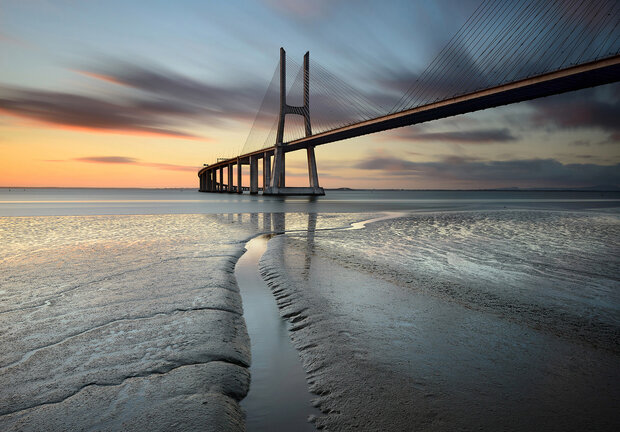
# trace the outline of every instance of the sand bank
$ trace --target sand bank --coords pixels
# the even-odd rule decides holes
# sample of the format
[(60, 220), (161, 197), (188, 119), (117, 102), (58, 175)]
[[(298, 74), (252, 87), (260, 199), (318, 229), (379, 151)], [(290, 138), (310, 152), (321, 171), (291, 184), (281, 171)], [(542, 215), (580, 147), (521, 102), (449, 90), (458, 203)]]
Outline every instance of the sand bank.
[(620, 294), (618, 257), (613, 251), (620, 239), (620, 219), (615, 215), (583, 212), (495, 211), (422, 214), (368, 225), (364, 230), (286, 234), (272, 239), (260, 267), (279, 304), (281, 315), (291, 322), (291, 337), (301, 356), (317, 405), (324, 414), (315, 423), (330, 430), (586, 430), (615, 430), (620, 421), (616, 408), (619, 395), (620, 363), (618, 349)]
[(249, 387), (250, 344), (242, 314), (241, 298), (233, 275), (234, 265), (251, 230), (202, 215), (147, 216), (108, 216), (0, 218), (1, 231), (11, 235), (3, 240), (0, 315), (0, 337), (2, 349), (0, 356), (0, 430), (78, 430), (92, 427), (107, 430), (191, 430), (244, 431), (244, 416), (239, 406)]

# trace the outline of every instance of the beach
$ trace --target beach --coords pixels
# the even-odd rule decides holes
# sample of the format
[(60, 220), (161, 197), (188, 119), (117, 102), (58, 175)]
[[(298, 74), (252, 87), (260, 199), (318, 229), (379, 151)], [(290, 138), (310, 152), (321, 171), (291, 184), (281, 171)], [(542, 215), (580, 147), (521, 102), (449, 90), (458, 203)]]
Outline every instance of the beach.
[(242, 416), (237, 403), (246, 393), (249, 383), (247, 368), (250, 362), (249, 342), (242, 314), (242, 304), (232, 272), (247, 233), (238, 227), (228, 230), (202, 215), (186, 216), (73, 216), (0, 219), (4, 238), (12, 240), (3, 243), (2, 308), (2, 383), (0, 393), (2, 430), (65, 430), (92, 427), (107, 430), (167, 430), (175, 428), (203, 429), (205, 418), (210, 419), (209, 430), (242, 430)]
[[(306, 422), (328, 430), (501, 430), (615, 430), (620, 423), (616, 408), (620, 395), (620, 260), (620, 198), (618, 194), (452, 193), (328, 193), (324, 199), (276, 199), (183, 191), (102, 191), (79, 193), (61, 190), (23, 191), (16, 195), (3, 190), (0, 211), (1, 262), (0, 295), (0, 429), (5, 430), (246, 430), (246, 418), (259, 418), (248, 430), (259, 430), (261, 413), (243, 404), (262, 368), (255, 369), (249, 316), (256, 313), (259, 301), (240, 291), (236, 267), (250, 239), (269, 234), (252, 264), (274, 298), (277, 333), (270, 341), (291, 343), (287, 364), (297, 363), (299, 378), (289, 391), (308, 393)], [(269, 348), (260, 366), (272, 364), (277, 348)], [(264, 401), (269, 379), (255, 385)]]
[(284, 317), (291, 322), (292, 338), (301, 355), (317, 405), (325, 415), (316, 420), (318, 426), (330, 430), (614, 430), (618, 424), (617, 403), (620, 399), (618, 357), (620, 350), (618, 258), (615, 254), (620, 234), (617, 216), (580, 212), (502, 211), (417, 214), (376, 222), (361, 230), (289, 234), (272, 239), (261, 263), (261, 271), (273, 290)]

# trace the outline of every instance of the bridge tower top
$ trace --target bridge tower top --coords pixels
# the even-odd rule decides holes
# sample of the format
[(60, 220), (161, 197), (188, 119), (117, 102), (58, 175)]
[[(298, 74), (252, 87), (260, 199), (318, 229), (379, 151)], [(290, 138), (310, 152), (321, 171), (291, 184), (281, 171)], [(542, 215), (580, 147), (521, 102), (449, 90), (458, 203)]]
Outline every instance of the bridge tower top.
[(324, 190), (319, 185), (314, 146), (307, 146), (308, 168), (310, 188), (286, 187), (285, 182), (285, 157), (284, 132), (285, 116), (288, 114), (296, 114), (304, 117), (305, 133), (306, 137), (312, 136), (312, 132), (310, 120), (309, 97), (309, 51), (304, 55), (303, 68), (303, 106), (296, 106), (288, 105), (286, 99), (286, 54), (284, 49), (280, 47), (280, 107), (276, 140), (274, 151), (274, 161), (269, 186), (264, 189), (263, 193), (270, 195), (324, 195)]
[(305, 132), (306, 137), (312, 135), (309, 105), (309, 51), (304, 54), (303, 69), (304, 78), (303, 83), (303, 106), (296, 106), (288, 105), (286, 101), (286, 51), (281, 46), (280, 51), (280, 108), (278, 126), (276, 141), (276, 146), (283, 146), (284, 134), (285, 114), (296, 114), (304, 117)]

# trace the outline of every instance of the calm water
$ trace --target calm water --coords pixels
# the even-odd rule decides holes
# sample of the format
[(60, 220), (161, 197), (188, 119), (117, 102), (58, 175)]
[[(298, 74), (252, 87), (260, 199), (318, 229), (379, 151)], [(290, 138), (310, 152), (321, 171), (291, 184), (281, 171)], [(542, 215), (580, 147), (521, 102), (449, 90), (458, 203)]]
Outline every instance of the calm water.
[(492, 191), (327, 191), (325, 197), (272, 197), (274, 196), (200, 193), (192, 189), (167, 189), (161, 190), (133, 189), (19, 189), (0, 188), (0, 216), (73, 215), (178, 214), (212, 213), (343, 212), (365, 212), (399, 210), (479, 209), (484, 208), (561, 208), (568, 209), (617, 207), (620, 202), (620, 192), (576, 192), (534, 191), (530, 192)]
[(235, 273), (244, 303), (244, 316), (252, 345), (251, 385), (248, 395), (241, 404), (246, 413), (246, 426), (248, 431), (286, 430), (305, 431), (317, 430), (308, 420), (308, 416), (321, 414), (311, 404), (312, 396), (308, 390), (304, 372), (297, 352), (290, 342), (288, 334), (287, 323), (281, 318), (274, 298), (258, 271), (258, 262), (265, 251), (270, 236), (259, 236), (246, 244), (247, 250), (237, 263)]

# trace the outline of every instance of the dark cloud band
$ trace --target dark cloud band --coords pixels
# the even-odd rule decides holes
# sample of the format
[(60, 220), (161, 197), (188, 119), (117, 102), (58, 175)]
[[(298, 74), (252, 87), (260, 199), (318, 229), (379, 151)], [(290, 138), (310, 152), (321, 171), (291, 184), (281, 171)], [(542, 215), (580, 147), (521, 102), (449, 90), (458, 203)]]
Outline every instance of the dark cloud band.
[(437, 162), (414, 162), (391, 157), (370, 157), (358, 163), (355, 168), (380, 171), (389, 176), (396, 176), (422, 178), (429, 181), (437, 180), (479, 184), (482, 187), (502, 187), (511, 186), (534, 187), (579, 187), (599, 185), (609, 185), (616, 186), (620, 185), (620, 164), (610, 165), (584, 164), (565, 164), (553, 159), (535, 159), (485, 162), (455, 157), (446, 158)]

